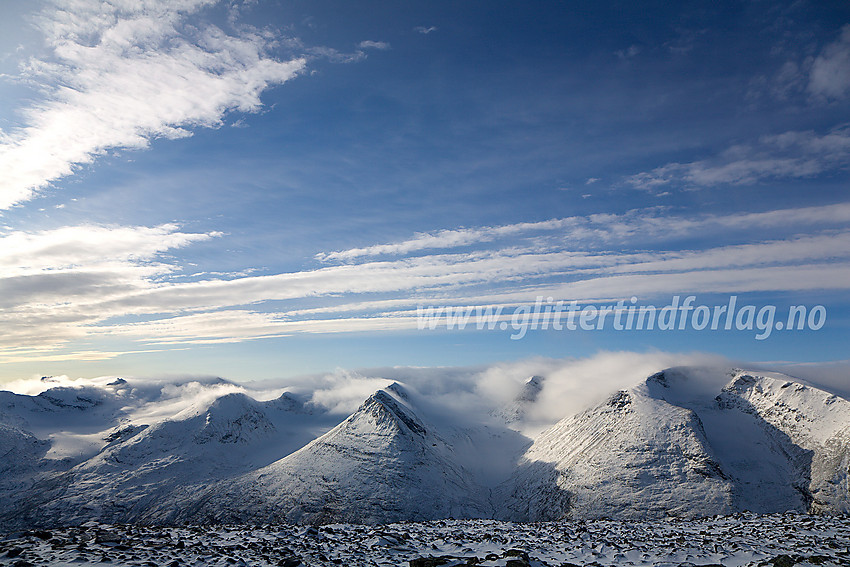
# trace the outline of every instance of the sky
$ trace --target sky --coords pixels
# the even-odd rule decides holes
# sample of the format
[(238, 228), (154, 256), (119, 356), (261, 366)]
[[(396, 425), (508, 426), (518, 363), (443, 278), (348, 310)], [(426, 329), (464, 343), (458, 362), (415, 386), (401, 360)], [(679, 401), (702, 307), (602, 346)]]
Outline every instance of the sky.
[[(539, 358), (592, 357), (598, 352), (698, 352), (737, 360), (800, 364), (845, 361), (850, 318), (850, 4), (844, 2), (404, 2), (153, 0), (3, 0), (0, 22), (0, 382), (45, 375), (213, 375), (245, 381), (367, 367), (482, 365)], [(687, 296), (695, 297), (674, 325), (617, 330), (612, 315), (575, 328), (532, 328), (530, 316), (562, 304), (583, 310), (680, 307)], [(492, 328), (449, 329), (446, 320), (420, 329), (423, 314), (446, 308), (503, 310)], [(712, 314), (734, 297), (738, 317), (729, 328), (697, 328), (697, 306)], [(804, 328), (782, 328), (793, 305), (806, 310)]]

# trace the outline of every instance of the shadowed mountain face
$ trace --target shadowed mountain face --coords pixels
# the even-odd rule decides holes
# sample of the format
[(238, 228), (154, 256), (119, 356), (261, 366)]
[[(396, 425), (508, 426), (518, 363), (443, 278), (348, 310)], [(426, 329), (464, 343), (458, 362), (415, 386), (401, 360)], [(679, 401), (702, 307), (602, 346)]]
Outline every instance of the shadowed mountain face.
[[(731, 508), (729, 489), (724, 475), (706, 439), (703, 426), (696, 412), (653, 397), (644, 385), (628, 391), (618, 391), (601, 405), (564, 420), (539, 436), (526, 454), (515, 478), (506, 487), (521, 486), (522, 490), (517, 497), (508, 500), (510, 509), (520, 511), (510, 516), (521, 520), (523, 509), (536, 492), (556, 495), (547, 506), (538, 506), (532, 517), (542, 520), (563, 517), (628, 517), (657, 516), (665, 513), (686, 514), (691, 510), (711, 514)], [(558, 474), (547, 477), (540, 474), (541, 463), (553, 465)]]
[[(699, 516), (747, 510), (764, 513), (790, 510), (844, 513), (848, 508), (848, 459), (850, 455), (850, 403), (832, 394), (795, 382), (782, 375), (759, 376), (735, 369), (715, 397), (698, 369), (672, 369), (654, 375), (635, 388), (615, 393), (606, 403), (563, 420), (537, 438), (510, 481), (504, 487), (508, 516), (514, 519), (540, 519), (604, 517), (640, 518), (670, 515)], [(557, 474), (551, 475), (540, 467), (544, 463), (553, 466)], [(534, 494), (546, 495), (536, 501)]]
[(250, 494), (249, 519), (263, 522), (272, 520), (304, 523), (345, 522), (381, 523), (403, 519), (420, 520), (460, 516), (483, 517), (489, 515), (488, 503), (480, 497), (484, 494), (453, 457), (453, 449), (430, 424), (422, 421), (408, 404), (404, 390), (398, 384), (372, 394), (356, 412), (332, 430), (285, 458), (226, 483), (223, 491), (215, 490), (208, 504), (188, 520), (242, 520), (245, 516), (244, 494)]
[[(779, 374), (677, 367), (655, 374), (630, 389), (615, 392), (603, 403), (561, 420), (532, 440), (518, 433), (526, 413), (548, 395), (543, 377), (530, 378), (513, 401), (481, 418), (453, 417), (433, 401), (397, 383), (374, 393), (351, 415), (333, 427), (333, 417), (288, 394), (267, 402), (231, 392), (146, 423), (126, 419), (129, 400), (118, 383), (102, 390), (56, 389), (34, 397), (2, 393), (0, 400), (0, 505), (0, 528), (79, 524), (89, 520), (161, 524), (222, 522), (375, 523), (467, 517), (533, 521), (565, 518), (699, 516), (747, 510), (757, 512), (806, 511), (836, 513), (850, 512), (850, 401)], [(82, 447), (74, 460), (70, 446)], [(67, 442), (72, 429), (76, 445)]]

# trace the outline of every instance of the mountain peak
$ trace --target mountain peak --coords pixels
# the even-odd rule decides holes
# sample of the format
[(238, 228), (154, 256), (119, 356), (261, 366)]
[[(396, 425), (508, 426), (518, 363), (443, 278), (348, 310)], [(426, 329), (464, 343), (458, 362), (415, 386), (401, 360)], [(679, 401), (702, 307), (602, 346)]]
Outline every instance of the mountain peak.
[(543, 387), (544, 381), (544, 377), (539, 375), (533, 375), (526, 380), (518, 395), (516, 396), (515, 401), (520, 402), (528, 402), (532, 403), (536, 401)]
[(243, 393), (236, 392), (227, 394), (218, 398), (210, 405), (205, 414), (205, 421), (201, 430), (193, 437), (197, 443), (205, 443), (212, 440), (221, 443), (240, 443), (250, 441), (274, 431), (275, 427), (261, 410), (257, 402)]
[[(618, 390), (598, 404), (560, 421), (541, 434), (522, 435), (509, 421), (529, 420), (546, 382), (535, 375), (517, 385), (517, 396), (500, 414), (508, 423), (486, 418), (453, 421), (445, 406), (398, 382), (374, 392), (345, 421), (305, 404), (306, 395), (283, 395), (271, 401), (258, 401), (232, 387), (215, 399), (200, 397), (187, 409), (142, 426), (137, 413), (113, 410), (142, 401), (107, 387), (96, 391), (57, 387), (40, 396), (0, 395), (0, 453), (22, 457), (0, 465), (0, 484), (19, 487), (0, 506), (0, 525), (17, 526), (36, 521), (77, 523), (89, 520), (164, 522), (259, 521), (322, 522), (351, 521), (363, 523), (467, 517), (507, 518), (524, 521), (598, 517), (639, 518), (701, 515), (749, 510), (761, 513), (788, 511), (850, 513), (850, 401), (781, 373), (714, 367), (673, 367), (652, 374), (631, 388)], [(69, 424), (82, 425), (84, 434), (99, 430), (99, 446), (87, 457), (60, 463), (50, 453)]]
[(394, 382), (385, 388), (386, 391), (390, 392), (406, 402), (409, 402), (410, 396), (408, 392), (405, 387), (401, 384), (397, 382)]
[(37, 398), (43, 399), (56, 408), (84, 410), (104, 404), (104, 402), (101, 390), (93, 388), (77, 388), (62, 386), (64, 387), (55, 387), (38, 394)]
[[(376, 392), (361, 406), (361, 410), (369, 413), (374, 416), (377, 420), (382, 421), (389, 419), (393, 420), (403, 432), (406, 430), (423, 437), (426, 435), (426, 430), (415, 414), (400, 401), (393, 396), (390, 392), (396, 393), (401, 388), (397, 383)], [(406, 397), (406, 393), (398, 394)]]
[(518, 393), (513, 400), (501, 408), (490, 413), (492, 415), (503, 420), (509, 424), (518, 422), (523, 420), (529, 407), (536, 402), (543, 388), (545, 377), (537, 375), (531, 375), (523, 384)]

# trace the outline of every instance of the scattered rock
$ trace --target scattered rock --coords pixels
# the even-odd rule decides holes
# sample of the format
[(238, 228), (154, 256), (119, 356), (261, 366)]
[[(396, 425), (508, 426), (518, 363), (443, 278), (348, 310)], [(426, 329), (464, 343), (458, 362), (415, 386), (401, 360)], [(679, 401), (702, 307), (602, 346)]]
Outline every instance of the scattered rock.
[(788, 555), (783, 554), (775, 557), (769, 560), (767, 564), (773, 565), (775, 567), (793, 567), (797, 563), (796, 559)]
[[(526, 524), (473, 520), (396, 524), (378, 527), (336, 524), (331, 529), (276, 525), (261, 528), (238, 525), (164, 528), (97, 524), (83, 528), (51, 529), (49, 534), (13, 533), (0, 540), (0, 565), (15, 566), (86, 563), (91, 564), (178, 567), (193, 565), (276, 565), (281, 567), (387, 565), (404, 565), (412, 567), (448, 567), (494, 565), (505, 567), (529, 567), (534, 564), (567, 567), (598, 567), (624, 564), (636, 550), (643, 556), (638, 562), (663, 567), (723, 567), (711, 561), (720, 554), (729, 557), (729, 564), (775, 567), (850, 565), (846, 542), (850, 541), (850, 517), (742, 514), (697, 520), (672, 519), (666, 521), (629, 522), (606, 520)], [(671, 547), (679, 550), (688, 561), (669, 561)], [(546, 558), (559, 555), (564, 558), (559, 564)], [(758, 553), (761, 559), (752, 562), (751, 553)], [(805, 530), (796, 529), (805, 522)]]
[(50, 531), (42, 530), (34, 530), (32, 531), (28, 531), (23, 534), (27, 536), (35, 537), (44, 541), (50, 540), (54, 536)]
[(436, 567), (447, 564), (449, 562), (449, 558), (443, 557), (429, 557), (427, 558), (418, 558), (409, 560), (409, 567)]
[(518, 549), (509, 549), (503, 553), (502, 557), (508, 559), (505, 563), (505, 567), (530, 567), (530, 560), (529, 555), (525, 551)]
[(122, 542), (123, 538), (119, 534), (112, 532), (104, 530), (100, 530), (96, 532), (94, 540), (95, 544), (118, 544)]
[(462, 565), (475, 565), (479, 562), (477, 557), (467, 558), (469, 557), (458, 557), (446, 555), (447, 556), (418, 558), (409, 560), (409, 567), (435, 567), (453, 565), (453, 566)]

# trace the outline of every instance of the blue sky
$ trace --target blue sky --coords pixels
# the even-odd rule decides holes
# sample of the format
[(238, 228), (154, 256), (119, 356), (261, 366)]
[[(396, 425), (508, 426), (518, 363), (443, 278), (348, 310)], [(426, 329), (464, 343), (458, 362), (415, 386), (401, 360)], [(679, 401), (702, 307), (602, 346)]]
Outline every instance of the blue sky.
[[(584, 356), (602, 350), (702, 351), (751, 361), (844, 361), (850, 302), (850, 6), (846, 2), (610, 3), (588, 2), (268, 2), (59, 0), (51, 2), (4, 2), (0, 42), (0, 381), (44, 374), (216, 374), (240, 380), (367, 366), (479, 364), (537, 356)], [(640, 305), (667, 306), (677, 294), (714, 307), (736, 294), (740, 304), (775, 305), (779, 316), (792, 305), (824, 306), (829, 317), (819, 330), (774, 332), (762, 341), (751, 330), (533, 331), (514, 341), (510, 330), (417, 330), (417, 306), (502, 306), (508, 313), (541, 297), (599, 306), (636, 297)]]

